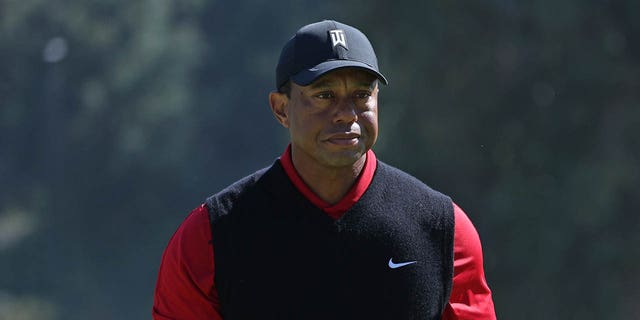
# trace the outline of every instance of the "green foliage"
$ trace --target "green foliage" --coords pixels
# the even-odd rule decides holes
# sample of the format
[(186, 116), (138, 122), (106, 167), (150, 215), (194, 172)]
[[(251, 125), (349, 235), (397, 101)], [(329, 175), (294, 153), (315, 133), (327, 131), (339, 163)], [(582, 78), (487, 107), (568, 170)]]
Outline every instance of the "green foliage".
[(242, 176), (271, 163), (282, 151), (288, 138), (271, 117), (266, 98), (273, 85), (273, 72), (281, 46), (300, 25), (330, 17), (364, 29), (376, 48), (382, 71), (391, 83), (380, 92), (381, 137), (375, 149), (382, 160), (401, 167), (453, 197), (471, 216), (483, 240), (487, 278), (492, 288), (500, 319), (634, 319), (640, 284), (634, 273), (640, 266), (640, 220), (636, 213), (640, 207), (640, 94), (637, 89), (640, 82), (640, 9), (636, 2), (535, 1), (526, 3), (499, 1), (476, 3), (441, 1), (316, 2), (304, 1), (234, 3), (230, 1), (26, 1), (0, 1), (0, 182), (0, 318), (49, 319), (148, 319), (155, 277), (164, 245), (184, 216), (208, 195)]

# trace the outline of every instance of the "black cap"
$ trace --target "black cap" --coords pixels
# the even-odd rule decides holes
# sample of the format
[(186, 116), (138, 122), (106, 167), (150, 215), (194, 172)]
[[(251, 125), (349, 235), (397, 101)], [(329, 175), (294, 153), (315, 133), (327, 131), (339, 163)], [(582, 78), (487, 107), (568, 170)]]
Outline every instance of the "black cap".
[(384, 84), (388, 83), (385, 77), (379, 72), (376, 55), (371, 44), (365, 35), (357, 29), (345, 24), (330, 20), (326, 20), (301, 27), (296, 33), (285, 45), (282, 50), (276, 70), (276, 88), (281, 88), (289, 79), (299, 85), (304, 86), (311, 84), (315, 79), (328, 72), (340, 68), (351, 67), (362, 68), (378, 77)]

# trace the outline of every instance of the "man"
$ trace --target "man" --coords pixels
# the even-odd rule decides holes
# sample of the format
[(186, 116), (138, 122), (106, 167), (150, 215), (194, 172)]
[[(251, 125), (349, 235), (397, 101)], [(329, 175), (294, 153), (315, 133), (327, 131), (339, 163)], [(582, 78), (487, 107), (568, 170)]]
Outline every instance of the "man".
[(476, 231), (464, 212), (447, 197), (407, 174), (377, 160), (372, 148), (378, 136), (377, 110), (379, 83), (388, 83), (379, 70), (374, 50), (365, 35), (353, 27), (334, 21), (323, 21), (302, 27), (284, 46), (276, 71), (276, 90), (268, 98), (276, 120), (289, 130), (291, 143), (276, 163), (235, 183), (210, 198), (188, 216), (173, 236), (164, 253), (158, 279), (153, 310), (155, 319), (495, 319), (493, 301), (484, 277), (481, 246)]

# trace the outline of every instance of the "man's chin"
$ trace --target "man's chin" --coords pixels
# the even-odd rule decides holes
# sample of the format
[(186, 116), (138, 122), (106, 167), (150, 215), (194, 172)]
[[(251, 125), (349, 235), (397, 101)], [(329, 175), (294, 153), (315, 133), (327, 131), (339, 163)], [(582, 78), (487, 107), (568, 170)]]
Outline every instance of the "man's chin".
[(364, 160), (364, 158), (366, 151), (360, 150), (343, 150), (338, 152), (336, 151), (327, 154), (325, 158), (325, 162), (330, 166), (337, 167), (346, 167), (355, 165), (359, 160)]

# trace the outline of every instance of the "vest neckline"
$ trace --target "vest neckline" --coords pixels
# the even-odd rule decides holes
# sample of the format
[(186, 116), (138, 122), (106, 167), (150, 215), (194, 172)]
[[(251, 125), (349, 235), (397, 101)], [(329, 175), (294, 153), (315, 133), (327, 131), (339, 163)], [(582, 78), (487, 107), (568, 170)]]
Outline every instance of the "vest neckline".
[(320, 209), (332, 218), (337, 220), (343, 216), (364, 194), (372, 182), (377, 165), (376, 156), (372, 150), (367, 150), (365, 164), (363, 168), (351, 189), (345, 195), (340, 201), (333, 205), (325, 201), (312, 191), (308, 185), (304, 182), (298, 173), (293, 164), (291, 156), (291, 145), (289, 144), (279, 159), (282, 166), (286, 174), (298, 191), (315, 206)]

